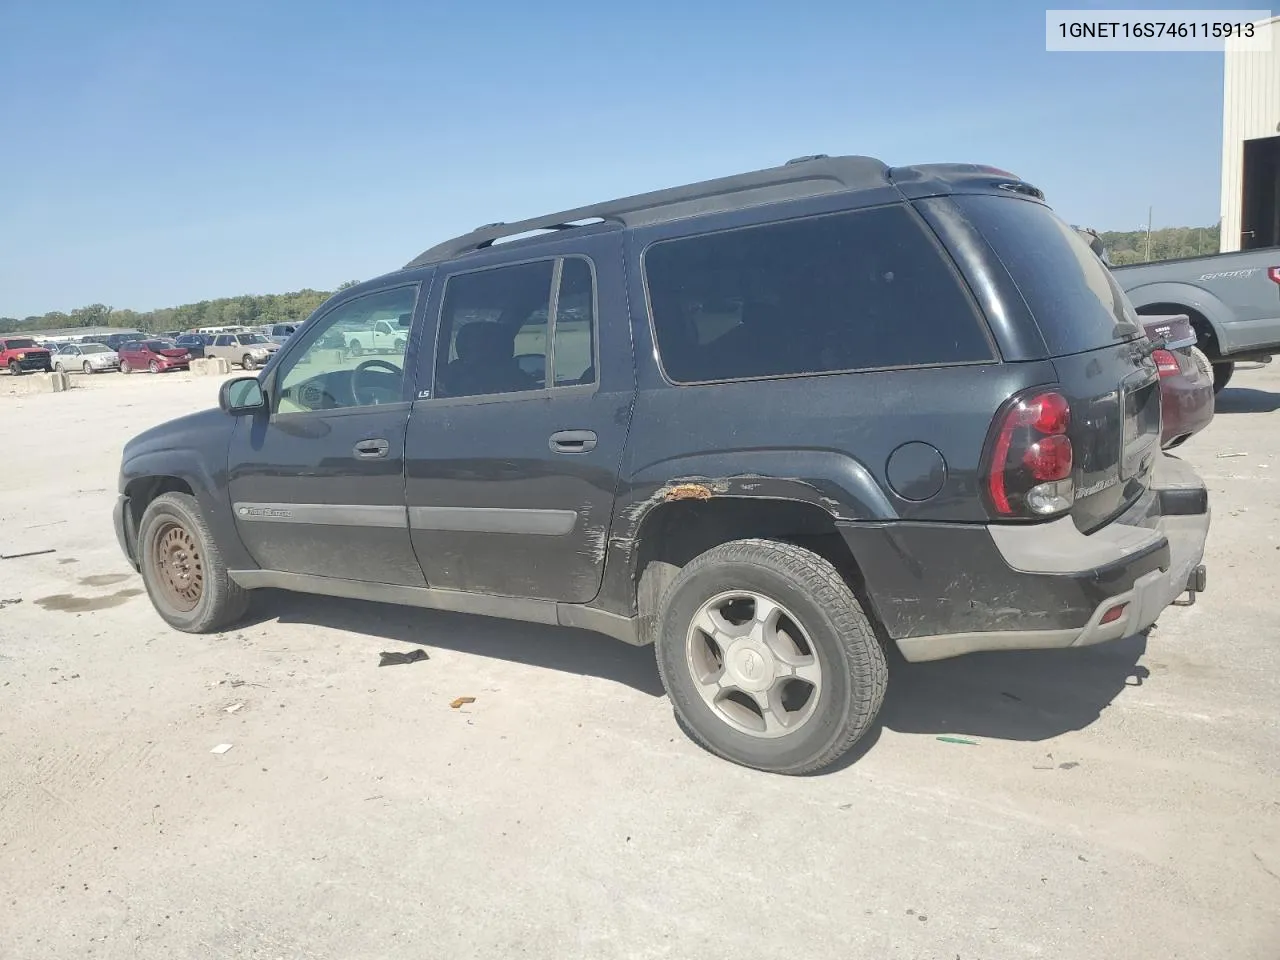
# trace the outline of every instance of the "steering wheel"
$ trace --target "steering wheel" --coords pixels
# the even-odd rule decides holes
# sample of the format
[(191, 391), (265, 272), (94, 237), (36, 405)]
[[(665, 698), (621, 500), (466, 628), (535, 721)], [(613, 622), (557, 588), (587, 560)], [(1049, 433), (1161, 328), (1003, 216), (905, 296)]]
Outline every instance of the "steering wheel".
[(353, 369), (350, 380), (350, 391), (355, 405), (360, 406), (378, 403), (377, 399), (365, 400), (361, 395), (362, 388), (361, 377), (371, 368), (380, 367), (385, 369), (398, 379), (403, 375), (403, 369), (386, 360), (376, 358), (363, 361)]

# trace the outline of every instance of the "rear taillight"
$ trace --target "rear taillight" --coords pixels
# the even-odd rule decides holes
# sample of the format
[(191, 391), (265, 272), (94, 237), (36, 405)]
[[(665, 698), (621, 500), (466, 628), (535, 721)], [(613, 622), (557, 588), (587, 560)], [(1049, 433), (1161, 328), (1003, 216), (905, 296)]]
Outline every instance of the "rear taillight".
[(1040, 389), (1017, 395), (1004, 405), (996, 419), (984, 462), (983, 481), (989, 508), (998, 518), (1033, 518), (1053, 515), (1069, 509), (1074, 501), (1074, 485), (1072, 480), (1073, 450), (1067, 431), (1070, 421), (1070, 407), (1066, 398), (1056, 391)]
[(1268, 268), (1267, 273), (1268, 277), (1275, 283), (1280, 284), (1280, 266), (1275, 266)]
[(1182, 371), (1177, 359), (1171, 351), (1160, 349), (1152, 351), (1151, 357), (1155, 364), (1160, 377), (1163, 378), (1175, 375)]

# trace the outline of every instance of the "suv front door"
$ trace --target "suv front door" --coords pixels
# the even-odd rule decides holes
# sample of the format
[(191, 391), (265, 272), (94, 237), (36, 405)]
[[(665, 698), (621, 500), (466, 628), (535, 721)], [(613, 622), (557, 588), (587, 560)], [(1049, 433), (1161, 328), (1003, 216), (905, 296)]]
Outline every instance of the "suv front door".
[(430, 587), (580, 603), (593, 599), (599, 589), (621, 457), (626, 438), (634, 392), (628, 317), (609, 314), (601, 324), (596, 303), (623, 304), (620, 238), (613, 234), (576, 245), (575, 255), (470, 270), (456, 269), (435, 284), (428, 316), (440, 317), (433, 364), (424, 347), (423, 370), (434, 369), (432, 393), (415, 400), (407, 435), (406, 491), (413, 543)]
[(404, 495), (404, 440), (414, 384), (403, 353), (375, 358), (351, 357), (331, 344), (348, 330), (365, 329), (382, 317), (413, 314), (419, 285), (412, 282), (343, 300), (311, 324), (263, 378), (269, 412), (240, 420), (229, 447), (229, 485), (235, 522), (245, 547), (263, 569), (295, 574), (421, 587), (425, 582), (410, 541)]

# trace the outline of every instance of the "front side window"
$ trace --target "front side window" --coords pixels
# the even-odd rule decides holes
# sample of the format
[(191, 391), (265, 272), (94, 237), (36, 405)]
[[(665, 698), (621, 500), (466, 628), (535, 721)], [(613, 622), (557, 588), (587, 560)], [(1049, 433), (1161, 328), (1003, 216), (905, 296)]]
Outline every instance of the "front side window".
[(915, 215), (901, 204), (657, 242), (643, 255), (652, 319), (663, 368), (670, 380), (683, 383), (992, 360), (995, 356), (973, 304), (950, 263)]
[(238, 340), (241, 345), (247, 345), (264, 344), (267, 342), (265, 337), (257, 334), (242, 334), (238, 336)]
[[(299, 348), (290, 351), (277, 370), (274, 403), (276, 412), (282, 414), (359, 407), (399, 402), (403, 399), (404, 371), (403, 343), (380, 355), (354, 345), (369, 341), (368, 333), (382, 321), (412, 314), (418, 287), (411, 285), (368, 294), (342, 304), (309, 325), (303, 339), (293, 341)], [(407, 338), (409, 331), (403, 328), (402, 335)]]

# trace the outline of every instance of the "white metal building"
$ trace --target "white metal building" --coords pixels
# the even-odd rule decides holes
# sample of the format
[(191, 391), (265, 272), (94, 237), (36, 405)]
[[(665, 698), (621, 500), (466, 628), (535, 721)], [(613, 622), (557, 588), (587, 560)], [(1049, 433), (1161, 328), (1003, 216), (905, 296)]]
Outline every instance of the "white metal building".
[(1280, 16), (1260, 23), (1258, 27), (1271, 35), (1269, 52), (1244, 50), (1238, 41), (1228, 41), (1225, 54), (1221, 215), (1221, 252), (1280, 246)]

